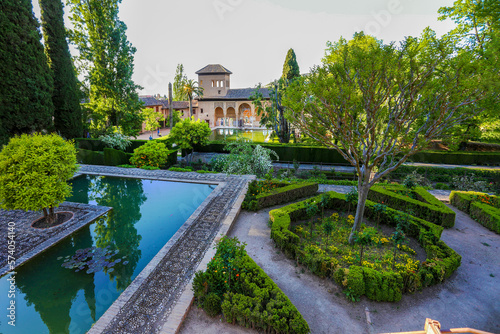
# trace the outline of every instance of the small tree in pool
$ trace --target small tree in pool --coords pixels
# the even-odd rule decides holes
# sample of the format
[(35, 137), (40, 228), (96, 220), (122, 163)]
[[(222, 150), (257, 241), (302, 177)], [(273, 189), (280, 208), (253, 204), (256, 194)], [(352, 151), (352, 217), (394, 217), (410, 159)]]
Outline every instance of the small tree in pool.
[[(210, 126), (205, 122), (200, 120), (194, 121), (193, 118), (188, 118), (177, 123), (171, 131), (169, 137), (182, 149), (191, 150), (194, 154), (194, 149), (196, 145), (204, 145), (206, 144), (211, 133)], [(194, 155), (192, 153), (191, 158)]]
[(77, 170), (76, 151), (74, 145), (55, 134), (48, 135), (36, 134), (30, 135), (24, 134), (19, 137), (13, 137), (0, 153), (0, 207), (9, 210), (20, 209), (26, 211), (31, 210), (35, 211), (42, 210), (46, 221), (49, 225), (55, 222), (56, 218), (54, 211), (71, 193), (71, 187), (67, 182)]

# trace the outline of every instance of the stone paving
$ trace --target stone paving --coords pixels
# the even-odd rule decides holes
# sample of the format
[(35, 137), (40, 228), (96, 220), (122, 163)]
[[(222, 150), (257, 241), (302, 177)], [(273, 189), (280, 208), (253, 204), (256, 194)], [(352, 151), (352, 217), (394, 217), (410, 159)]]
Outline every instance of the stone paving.
[(236, 200), (244, 190), (248, 182), (254, 178), (253, 176), (228, 176), (224, 174), (213, 174), (181, 173), (166, 171), (152, 171), (103, 166), (82, 165), (80, 173), (88, 174), (175, 181), (218, 184), (219, 185), (176, 234), (98, 321), (88, 333), (118, 333), (122, 334), (135, 333), (159, 333), (166, 322), (172, 310), (211, 244), (217, 233), (222, 222), (230, 212)]
[(0, 210), (0, 234), (3, 240), (0, 245), (0, 253), (2, 256), (0, 259), (0, 277), (13, 269), (7, 264), (9, 259), (8, 246), (8, 240), (9, 223), (13, 223), (11, 232), (14, 232), (15, 249), (14, 247), (15, 268), (63, 239), (96, 219), (110, 210), (112, 208), (77, 203), (63, 202), (54, 212), (70, 211), (74, 214), (73, 218), (61, 225), (45, 229), (36, 229), (30, 226), (36, 219), (42, 216), (41, 212), (14, 210), (10, 211), (4, 210)]

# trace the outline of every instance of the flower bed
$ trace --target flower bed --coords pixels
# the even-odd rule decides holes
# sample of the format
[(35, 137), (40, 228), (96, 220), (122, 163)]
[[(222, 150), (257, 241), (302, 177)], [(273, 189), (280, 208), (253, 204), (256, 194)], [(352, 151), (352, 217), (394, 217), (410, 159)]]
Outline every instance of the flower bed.
[(304, 197), (314, 195), (318, 190), (318, 183), (290, 183), (273, 180), (265, 180), (263, 181), (253, 181), (249, 183), (249, 187), (241, 208), (251, 211), (257, 211), (263, 208), (289, 202)]
[(217, 246), (217, 253), (208, 264), (205, 272), (197, 272), (193, 281), (193, 289), (197, 305), (203, 308), (211, 317), (222, 313), (227, 322), (259, 330), (263, 330), (267, 333), (296, 333), (300, 334), (309, 332), (308, 324), (288, 298), (257, 264), (249, 257), (244, 248), (236, 238), (223, 237)]
[[(406, 235), (415, 239), (425, 251), (427, 259), (421, 263), (407, 261), (405, 265), (410, 263), (409, 267), (396, 271), (391, 270), (387, 271), (376, 270), (375, 266), (362, 264), (362, 266), (352, 264), (348, 266), (329, 254), (310, 258), (317, 263), (310, 265), (318, 276), (332, 278), (339, 284), (346, 288), (346, 292), (354, 299), (364, 294), (370, 299), (381, 301), (397, 301), (401, 299), (402, 293), (415, 291), (427, 286), (439, 283), (449, 277), (461, 264), (461, 256), (440, 240), (443, 227), (413, 216), (406, 215), (403, 231)], [(318, 205), (321, 200), (321, 195), (313, 198), (278, 209), (270, 211), (271, 229), (271, 237), (279, 248), (283, 250), (288, 256), (301, 262), (307, 262), (308, 253), (303, 250), (301, 243), (301, 237), (291, 230), (291, 223), (308, 217), (307, 209), (312, 205)], [(402, 212), (390, 208), (380, 211), (375, 209), (377, 204), (368, 200), (365, 209), (365, 217), (374, 221), (379, 218), (385, 224), (392, 226), (401, 225)], [(332, 192), (328, 192), (325, 208), (346, 211), (348, 207), (345, 195)]]
[(468, 192), (452, 191), (450, 195), (450, 200), (451, 204), (470, 215), (475, 220), (484, 226), (493, 231), (500, 234), (500, 197), (476, 192)]

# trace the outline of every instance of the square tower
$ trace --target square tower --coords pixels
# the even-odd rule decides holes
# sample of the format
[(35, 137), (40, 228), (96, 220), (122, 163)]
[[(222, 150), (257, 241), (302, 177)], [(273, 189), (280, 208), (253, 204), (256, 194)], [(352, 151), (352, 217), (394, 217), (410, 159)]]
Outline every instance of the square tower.
[(233, 73), (227, 69), (219, 64), (209, 64), (195, 73), (198, 75), (198, 80), (199, 86), (203, 88), (203, 98), (216, 97), (224, 97), (227, 93), (230, 88), (230, 75)]

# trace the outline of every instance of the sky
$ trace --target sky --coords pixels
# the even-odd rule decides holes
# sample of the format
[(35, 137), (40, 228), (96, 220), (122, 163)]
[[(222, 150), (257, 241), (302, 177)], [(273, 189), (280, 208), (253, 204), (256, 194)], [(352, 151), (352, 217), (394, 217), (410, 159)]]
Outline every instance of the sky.
[[(281, 76), (284, 61), (288, 49), (294, 48), (301, 73), (307, 73), (312, 66), (320, 64), (328, 41), (336, 42), (341, 36), (349, 40), (355, 32), (363, 31), (387, 42), (403, 40), (407, 36), (419, 36), (425, 27), (431, 27), (439, 36), (453, 29), (454, 25), (450, 20), (438, 21), (438, 9), (443, 6), (451, 6), (454, 0), (215, 0), (122, 0), (119, 17), (128, 26), (127, 37), (136, 49), (133, 80), (145, 88), (139, 93), (143, 95), (159, 94), (168, 95), (168, 83), (173, 81), (177, 64), (183, 63), (188, 78), (197, 80), (196, 71), (209, 64), (220, 64), (232, 71), (231, 88), (243, 88), (254, 87), (259, 83), (266, 84)], [(38, 1), (33, 1), (35, 16), (40, 17)], [(70, 22), (66, 16), (65, 25), (70, 28)]]

